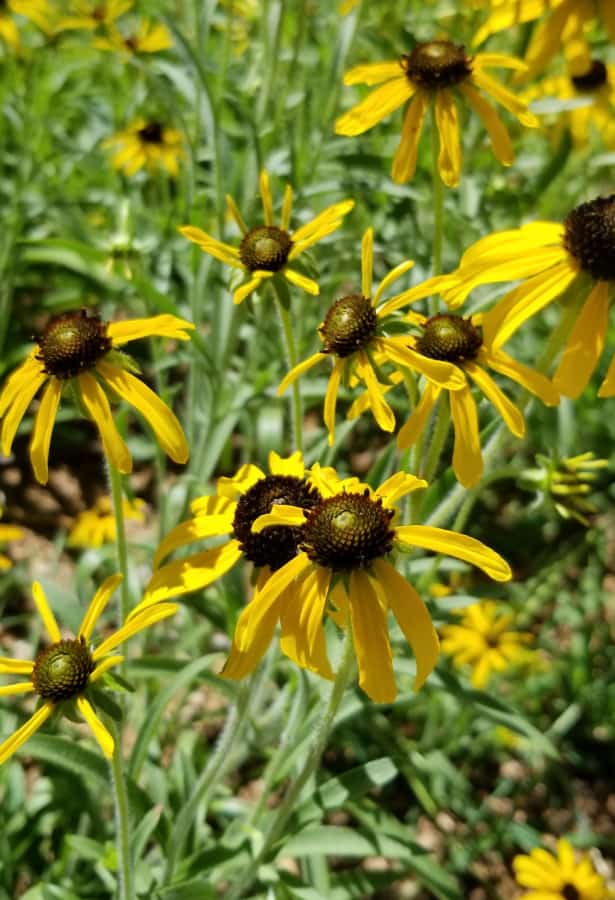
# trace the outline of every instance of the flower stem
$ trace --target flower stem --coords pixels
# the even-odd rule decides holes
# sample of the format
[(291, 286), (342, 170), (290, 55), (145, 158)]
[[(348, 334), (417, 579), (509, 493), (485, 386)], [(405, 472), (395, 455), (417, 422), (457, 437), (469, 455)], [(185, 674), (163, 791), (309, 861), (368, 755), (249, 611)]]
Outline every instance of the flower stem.
[(288, 789), (264, 837), (260, 851), (245, 874), (231, 890), (227, 892), (227, 900), (238, 900), (245, 895), (255, 878), (259, 867), (267, 858), (281, 835), (288, 819), (294, 810), (302, 790), (319, 765), (344, 693), (352, 674), (354, 663), (354, 648), (350, 623), (348, 623), (345, 635), (342, 656), (327, 704), (317, 730), (314, 742), (301, 770)]
[(124, 622), (128, 615), (130, 607), (130, 600), (128, 578), (128, 557), (124, 515), (123, 500), (122, 475), (115, 468), (112, 463), (108, 460), (108, 468), (114, 514), (116, 526), (116, 541), (119, 571), (124, 576), (120, 588), (120, 622)]
[(111, 763), (112, 782), (114, 797), (116, 832), (117, 860), (119, 885), (118, 896), (119, 900), (134, 900), (133, 867), (130, 844), (130, 814), (127, 789), (122, 763), (120, 742), (117, 728), (113, 728), (114, 748)]
[[(293, 368), (297, 363), (297, 352), (291, 322), (287, 298), (282, 295), (281, 288), (274, 277), (271, 282), (282, 330), (289, 369)], [(303, 453), (303, 422), (302, 403), (298, 379), (293, 383), (290, 401), (291, 407), (291, 414), (294, 442), (294, 449)]]

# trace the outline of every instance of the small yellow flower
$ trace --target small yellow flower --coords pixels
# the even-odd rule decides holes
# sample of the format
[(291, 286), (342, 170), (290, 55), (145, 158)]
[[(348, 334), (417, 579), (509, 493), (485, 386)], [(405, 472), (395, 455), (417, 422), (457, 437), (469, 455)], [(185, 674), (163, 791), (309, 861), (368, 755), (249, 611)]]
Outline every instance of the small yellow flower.
[[(494, 282), (521, 280), (521, 284), (505, 296), (488, 314), (494, 333), (493, 348), (500, 348), (526, 320), (569, 290), (587, 295), (570, 333), (554, 379), (554, 385), (558, 392), (572, 398), (577, 397), (588, 384), (603, 351), (607, 331), (610, 302), (615, 292), (615, 194), (578, 205), (568, 214), (563, 224), (537, 221), (512, 230), (497, 232), (480, 240), (466, 251), (457, 270), (439, 282), (446, 301), (451, 308), (458, 307), (475, 287)], [(615, 356), (597, 395), (601, 397), (615, 396)]]
[(173, 43), (171, 33), (164, 24), (152, 22), (148, 19), (142, 19), (139, 23), (137, 30), (126, 35), (116, 27), (111, 25), (106, 36), (97, 37), (93, 41), (92, 46), (99, 49), (132, 55), (138, 55), (144, 53), (156, 53), (170, 48)]
[(310, 247), (339, 228), (345, 215), (354, 207), (354, 201), (348, 200), (330, 206), (312, 220), (289, 233), (293, 196), (292, 187), (287, 183), (284, 193), (280, 226), (273, 225), (273, 204), (268, 173), (265, 169), (260, 173), (259, 184), (265, 224), (248, 229), (232, 197), (227, 195), (228, 209), (243, 236), (239, 247), (221, 242), (200, 229), (192, 226), (183, 226), (179, 230), (182, 235), (199, 246), (203, 251), (231, 267), (242, 271), (249, 278), (233, 292), (234, 303), (240, 303), (259, 287), (263, 281), (280, 273), (286, 280), (313, 295), (319, 295), (320, 289), (316, 282), (291, 268), (287, 265)]
[(160, 604), (151, 609), (135, 608), (129, 620), (94, 649), (89, 646), (94, 627), (114, 591), (122, 579), (122, 575), (114, 575), (107, 579), (94, 595), (75, 639), (63, 639), (59, 627), (42, 588), (37, 581), (32, 586), (33, 598), (52, 644), (41, 650), (34, 660), (14, 660), (0, 656), (0, 675), (30, 676), (30, 680), (0, 687), (0, 696), (34, 693), (43, 701), (31, 718), (0, 745), (0, 765), (12, 756), (44, 723), (61, 703), (73, 702), (91, 729), (105, 756), (111, 758), (114, 747), (113, 738), (98, 716), (88, 696), (88, 689), (113, 667), (122, 662), (123, 656), (107, 656), (109, 652), (142, 630), (175, 613), (179, 607), (173, 603)]
[(443, 182), (450, 187), (456, 186), (460, 179), (462, 156), (457, 109), (453, 89), (461, 94), (485, 126), (495, 155), (502, 164), (511, 166), (514, 156), (510, 136), (494, 107), (481, 95), (480, 90), (492, 97), (527, 127), (538, 127), (538, 118), (527, 110), (527, 104), (505, 88), (486, 71), (490, 66), (520, 70), (525, 68), (525, 64), (513, 56), (485, 52), (472, 57), (466, 56), (464, 47), (445, 40), (437, 40), (418, 44), (410, 54), (403, 54), (399, 60), (357, 66), (345, 74), (345, 85), (363, 84), (382, 85), (335, 121), (336, 134), (355, 136), (363, 133), (408, 101), (403, 123), (401, 140), (393, 161), (392, 178), (399, 183), (409, 181), (415, 173), (419, 140), (428, 107), (433, 103), (440, 144), (438, 167)]
[(104, 141), (104, 146), (108, 148), (116, 148), (111, 164), (130, 178), (144, 167), (150, 172), (164, 170), (174, 177), (179, 173), (179, 161), (184, 157), (183, 140), (181, 132), (173, 128), (168, 127), (158, 121), (139, 118), (127, 128), (116, 133)]
[(102, 26), (107, 26), (113, 23), (134, 6), (134, 0), (73, 0), (69, 10), (69, 15), (60, 19), (57, 30), (66, 29), (79, 29), (94, 30)]
[(507, 0), (497, 6), (474, 38), (473, 45), (478, 46), (491, 34), (513, 26), (535, 20), (546, 13), (550, 13), (535, 30), (527, 50), (525, 60), (527, 67), (524, 76), (529, 78), (542, 71), (557, 52), (563, 49), (569, 70), (574, 74), (587, 72), (591, 63), (591, 51), (585, 35), (585, 26), (597, 18), (603, 23), (612, 41), (615, 41), (615, 4), (610, 0), (513, 0)]
[(391, 703), (397, 695), (387, 623), (387, 611), (391, 610), (416, 657), (416, 689), (420, 688), (434, 667), (438, 654), (438, 639), (426, 607), (415, 589), (399, 574), (388, 559), (394, 547), (401, 550), (421, 548), (456, 557), (479, 567), (496, 581), (508, 581), (513, 574), (503, 558), (475, 538), (430, 526), (398, 525), (396, 503), (409, 492), (426, 487), (426, 482), (400, 471), (375, 490), (365, 484), (341, 480), (322, 469), (318, 484), (322, 500), (309, 509), (286, 503), (272, 505), (270, 512), (256, 519), (251, 530), (264, 538), (270, 527), (288, 526), (301, 530), (297, 554), (269, 577), (264, 586), (258, 588), (237, 622), (231, 654), (222, 674), (235, 679), (244, 677), (256, 667), (271, 640), (276, 622), (283, 616), (294, 620), (283, 650), (297, 665), (318, 670), (312, 659), (316, 647), (325, 652), (323, 618), (327, 611), (342, 625), (351, 627), (359, 671), (359, 684), (373, 701)]
[(522, 895), (522, 900), (609, 900), (613, 895), (608, 889), (603, 879), (595, 870), (589, 857), (583, 854), (577, 863), (572, 845), (565, 838), (557, 841), (557, 851), (556, 855), (541, 848), (534, 848), (529, 855), (518, 855), (512, 860), (517, 881), (521, 886), (530, 890)]
[(512, 667), (532, 662), (535, 657), (534, 652), (527, 649), (526, 645), (534, 640), (530, 633), (509, 630), (515, 619), (512, 614), (499, 612), (497, 603), (489, 600), (467, 606), (462, 612), (459, 624), (446, 625), (441, 628), (442, 644), (442, 652), (452, 657), (455, 665), (460, 668), (471, 666), (471, 682), (474, 687), (481, 689), (487, 684), (493, 672), (501, 672)]
[(378, 424), (383, 430), (391, 432), (395, 427), (395, 415), (384, 397), (388, 388), (379, 381), (378, 375), (383, 364), (388, 363), (407, 368), (431, 378), (439, 386), (453, 390), (465, 388), (465, 380), (452, 363), (428, 358), (416, 352), (405, 335), (389, 335), (387, 322), (381, 311), (396, 307), (394, 298), (378, 308), (378, 303), (386, 289), (414, 265), (412, 261), (403, 262), (386, 275), (372, 295), (373, 247), (373, 231), (370, 227), (363, 235), (362, 246), (361, 293), (346, 295), (338, 300), (331, 306), (319, 328), (319, 334), (325, 347), (297, 365), (285, 377), (278, 388), (278, 394), (283, 393), (293, 381), (320, 362), (328, 355), (335, 359), (324, 401), (324, 418), (330, 445), (334, 440), (336, 404), (340, 382), (361, 382), (365, 385), (367, 401)]
[[(67, 544), (72, 547), (97, 548), (106, 543), (113, 543), (116, 539), (116, 522), (110, 496), (100, 496), (95, 502), (94, 506), (79, 513), (68, 535)], [(137, 497), (133, 501), (123, 498), (123, 515), (126, 520), (138, 522), (143, 522), (145, 518), (144, 512), (145, 502)]]
[[(0, 542), (19, 540), (23, 538), (23, 530), (16, 526), (0, 524)], [(5, 555), (0, 553), (0, 571), (4, 571), (10, 569), (14, 563)], [(0, 508), (0, 517), (2, 514), (2, 508)]]
[(51, 319), (38, 343), (21, 366), (12, 373), (0, 392), (0, 415), (3, 419), (0, 431), (0, 446), (4, 455), (9, 456), (17, 429), (31, 401), (42, 386), (46, 385), (35, 419), (30, 446), (30, 457), (36, 478), (42, 484), (47, 483), (49, 446), (56, 415), (63, 391), (70, 387), (75, 390), (87, 415), (93, 419), (99, 429), (105, 454), (119, 472), (128, 473), (132, 471), (132, 458), (114, 422), (105, 387), (135, 407), (151, 426), (162, 449), (176, 462), (185, 463), (190, 454), (182, 428), (174, 414), (155, 393), (129, 371), (130, 361), (115, 349), (130, 341), (155, 336), (184, 340), (190, 339), (186, 331), (195, 328), (191, 323), (171, 315), (106, 323), (98, 315), (82, 310), (62, 314)]

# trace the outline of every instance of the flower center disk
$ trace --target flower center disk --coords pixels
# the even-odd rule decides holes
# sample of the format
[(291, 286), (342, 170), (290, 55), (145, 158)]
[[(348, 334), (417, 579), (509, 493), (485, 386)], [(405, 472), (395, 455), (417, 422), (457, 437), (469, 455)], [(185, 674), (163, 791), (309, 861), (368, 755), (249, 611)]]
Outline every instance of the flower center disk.
[(583, 270), (587, 272), (596, 280), (615, 281), (615, 193), (607, 197), (600, 197), (590, 202), (579, 204), (565, 219), (564, 247), (578, 262)]
[(324, 352), (334, 353), (343, 358), (350, 355), (368, 344), (375, 334), (377, 325), (377, 315), (370, 299), (358, 294), (354, 294), (343, 297), (335, 302), (328, 311), (319, 331), (324, 343)]
[(568, 883), (563, 886), (561, 891), (562, 897), (566, 900), (581, 900), (581, 895), (579, 891), (574, 885)]
[(32, 675), (32, 679), (36, 693), (43, 699), (56, 702), (73, 698), (84, 692), (95, 666), (92, 656), (84, 640), (62, 640), (39, 652), (36, 658)]
[(430, 318), (423, 326), (423, 333), (417, 341), (417, 350), (425, 356), (442, 361), (455, 362), (475, 359), (482, 345), (482, 332), (480, 328), (472, 324), (471, 319), (453, 315), (441, 314)]
[[(158, 122), (152, 122), (147, 124), (138, 131), (138, 137), (142, 142), (152, 144), (163, 144), (163, 126)], [(127, 45), (128, 41), (125, 42)]]
[(262, 270), (276, 272), (283, 268), (288, 258), (292, 245), (290, 235), (285, 231), (274, 226), (260, 226), (251, 230), (244, 236), (239, 249), (240, 258), (242, 262), (249, 271)]
[(233, 522), (233, 532), (245, 557), (259, 567), (268, 566), (274, 571), (283, 566), (296, 555), (302, 536), (302, 527), (276, 525), (267, 527), (260, 533), (252, 533), (252, 524), (260, 516), (270, 512), (275, 504), (291, 505), (308, 510), (320, 503), (321, 497), (319, 491), (304, 480), (291, 476), (282, 476), (270, 475), (258, 481), (239, 498)]
[(450, 87), (459, 84), (468, 78), (472, 72), (472, 59), (466, 56), (464, 45), (457, 45), (445, 40), (418, 43), (409, 55), (402, 55), (401, 64), (409, 80), (414, 84), (427, 89), (434, 89)]
[(344, 493), (325, 499), (310, 512), (303, 529), (303, 541), (301, 548), (313, 562), (335, 571), (347, 571), (368, 566), (371, 561), (389, 553), (393, 545), (394, 532), (389, 526), (395, 511), (383, 508), (381, 498), (373, 499), (367, 490), (364, 494)]
[(67, 379), (75, 376), (85, 370), (93, 368), (98, 359), (105, 355), (111, 350), (112, 342), (107, 335), (107, 324), (96, 314), (89, 316), (85, 309), (78, 312), (69, 312), (53, 318), (47, 325), (39, 342), (39, 351), (35, 357), (43, 363), (45, 372), (60, 379)]
[(589, 69), (585, 72), (579, 75), (572, 76), (571, 81), (576, 89), (583, 92), (591, 92), (597, 90), (606, 84), (608, 80), (608, 73), (605, 64), (599, 60), (592, 60)]

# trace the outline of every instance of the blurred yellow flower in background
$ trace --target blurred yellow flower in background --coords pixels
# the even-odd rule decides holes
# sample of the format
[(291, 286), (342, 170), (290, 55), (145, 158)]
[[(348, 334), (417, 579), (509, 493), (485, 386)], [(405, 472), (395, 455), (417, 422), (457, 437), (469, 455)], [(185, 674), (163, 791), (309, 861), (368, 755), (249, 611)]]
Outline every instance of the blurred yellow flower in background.
[(518, 855), (513, 858), (513, 865), (517, 881), (521, 886), (531, 890), (522, 895), (522, 900), (609, 900), (613, 897), (604, 880), (595, 870), (589, 857), (584, 853), (577, 863), (573, 848), (567, 840), (561, 838), (557, 843), (556, 855), (542, 848), (534, 848), (529, 855)]
[(107, 26), (115, 21), (134, 6), (134, 0), (74, 0), (69, 6), (68, 15), (60, 19), (57, 29), (82, 29), (93, 30), (103, 26)]
[(54, 12), (48, 0), (6, 0), (6, 2), (0, 5), (0, 39), (13, 50), (18, 51), (21, 45), (18, 28), (12, 14), (19, 15), (30, 20), (46, 33), (52, 31), (52, 22), (54, 18)]
[(111, 160), (113, 167), (130, 177), (145, 167), (150, 172), (164, 170), (173, 178), (179, 174), (179, 162), (184, 157), (183, 136), (179, 130), (169, 127), (158, 121), (139, 118), (128, 127), (116, 133), (104, 141), (104, 147), (115, 150)]
[(137, 29), (125, 34), (112, 24), (109, 28), (106, 35), (95, 37), (92, 43), (94, 48), (128, 54), (154, 53), (169, 49), (173, 44), (171, 33), (165, 25), (144, 18), (140, 20)]
[[(98, 497), (92, 507), (79, 513), (68, 535), (67, 544), (72, 547), (97, 548), (106, 543), (113, 543), (116, 539), (116, 522), (110, 496), (105, 495)], [(124, 519), (142, 523), (145, 519), (145, 502), (138, 498), (130, 501), (124, 497), (122, 501)]]
[(359, 4), (360, 0), (341, 0), (338, 6), (338, 13), (341, 15), (346, 15), (350, 12)]

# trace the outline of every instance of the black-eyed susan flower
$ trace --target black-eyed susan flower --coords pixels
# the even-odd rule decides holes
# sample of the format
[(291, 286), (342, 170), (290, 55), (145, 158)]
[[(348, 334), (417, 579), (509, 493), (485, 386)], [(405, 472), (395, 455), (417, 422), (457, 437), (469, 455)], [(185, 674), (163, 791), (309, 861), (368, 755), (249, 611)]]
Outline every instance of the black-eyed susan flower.
[[(513, 230), (497, 232), (480, 240), (465, 252), (458, 268), (450, 277), (444, 276), (441, 285), (446, 302), (453, 308), (458, 307), (476, 286), (493, 282), (524, 280), (506, 296), (489, 312), (494, 332), (493, 345), (497, 350), (529, 318), (569, 290), (587, 295), (570, 333), (554, 379), (556, 389), (567, 397), (577, 397), (588, 383), (603, 351), (607, 331), (609, 306), (615, 290), (615, 194), (578, 205), (561, 224), (553, 222), (533, 222)], [(602, 397), (615, 396), (615, 356), (598, 393)]]
[(2, 41), (13, 50), (17, 51), (20, 47), (20, 39), (17, 25), (13, 18), (13, 13), (22, 16), (32, 21), (45, 32), (49, 30), (52, 17), (52, 10), (48, 0), (5, 0), (0, 6), (0, 41)]
[(336, 134), (355, 136), (363, 133), (408, 101), (410, 101), (404, 116), (401, 139), (393, 161), (392, 176), (396, 182), (405, 182), (413, 177), (416, 167), (419, 141), (425, 115), (432, 102), (440, 144), (438, 167), (443, 182), (450, 187), (457, 185), (460, 179), (462, 156), (455, 91), (462, 96), (482, 121), (488, 133), (495, 156), (505, 165), (511, 165), (514, 157), (510, 136), (494, 107), (487, 101), (480, 91), (492, 97), (527, 127), (538, 127), (538, 118), (527, 110), (527, 104), (504, 87), (485, 70), (491, 67), (525, 69), (524, 63), (512, 56), (490, 53), (467, 56), (464, 47), (443, 39), (418, 44), (410, 54), (405, 54), (398, 60), (356, 66), (344, 75), (345, 85), (364, 84), (381, 86), (335, 121)]
[[(79, 513), (68, 534), (67, 543), (70, 547), (97, 548), (107, 543), (113, 543), (116, 539), (116, 520), (113, 510), (111, 498), (104, 494), (96, 500), (93, 506)], [(145, 502), (139, 498), (131, 500), (123, 498), (122, 503), (124, 520), (142, 523), (145, 518)]]
[(99, 429), (105, 454), (110, 462), (120, 473), (132, 472), (132, 458), (114, 422), (106, 389), (133, 405), (150, 425), (162, 449), (176, 462), (186, 463), (189, 453), (184, 433), (175, 415), (159, 397), (129, 370), (135, 364), (116, 349), (132, 340), (156, 336), (188, 341), (193, 324), (171, 315), (109, 323), (84, 309), (53, 317), (47, 325), (38, 343), (21, 366), (10, 375), (0, 393), (0, 416), (3, 420), (0, 432), (1, 450), (6, 457), (10, 454), (15, 434), (30, 403), (40, 388), (46, 385), (34, 422), (30, 446), (30, 457), (36, 478), (42, 484), (47, 483), (49, 447), (57, 410), (64, 390), (74, 389), (83, 408)]
[(112, 24), (134, 6), (134, 0), (72, 0), (68, 9), (68, 14), (60, 19), (57, 29), (76, 29), (95, 30), (102, 26), (108, 26)]
[(283, 650), (300, 666), (310, 659), (317, 640), (323, 640), (323, 618), (328, 611), (352, 630), (361, 687), (374, 702), (392, 702), (397, 694), (387, 624), (387, 613), (391, 610), (415, 655), (417, 670), (415, 687), (420, 688), (436, 664), (439, 643), (427, 609), (415, 589), (403, 578), (389, 561), (393, 548), (404, 550), (419, 548), (453, 556), (482, 568), (493, 580), (504, 581), (511, 579), (511, 570), (503, 558), (479, 541), (466, 535), (427, 526), (397, 524), (396, 502), (409, 493), (426, 486), (426, 482), (400, 471), (375, 490), (362, 483), (344, 483), (322, 472), (319, 483), (322, 500), (308, 509), (288, 504), (275, 505), (251, 526), (258, 536), (270, 527), (286, 526), (300, 529), (299, 553), (270, 576), (239, 617), (229, 660), (222, 674), (239, 679), (256, 667), (272, 635), (272, 624), (282, 616), (290, 599), (296, 610), (295, 644)]
[(524, 76), (529, 78), (543, 70), (556, 53), (563, 50), (569, 70), (574, 74), (581, 74), (588, 71), (591, 60), (591, 50), (585, 34), (585, 27), (595, 20), (602, 22), (614, 42), (615, 40), (615, 6), (611, 0), (515, 0), (511, 2), (506, 1), (494, 8), (486, 21), (474, 36), (473, 45), (478, 46), (491, 34), (508, 28), (514, 25), (533, 21), (549, 13), (534, 32), (527, 49), (525, 59), (527, 66)]
[[(361, 266), (361, 292), (344, 296), (331, 306), (318, 329), (324, 348), (292, 368), (281, 383), (277, 393), (282, 394), (292, 382), (328, 356), (334, 360), (324, 402), (324, 418), (330, 444), (334, 442), (336, 403), (340, 384), (352, 381), (365, 384), (368, 403), (378, 424), (383, 430), (391, 432), (395, 427), (395, 415), (384, 397), (387, 387), (378, 378), (388, 364), (402, 366), (429, 377), (440, 386), (452, 390), (465, 387), (465, 379), (450, 362), (428, 358), (409, 346), (407, 337), (388, 333), (388, 322), (381, 312), (395, 306), (393, 299), (379, 307), (378, 303), (386, 289), (413, 266), (413, 261), (402, 262), (386, 275), (372, 294), (373, 250), (373, 231), (370, 227), (363, 236)], [(415, 296), (417, 289), (404, 295)], [(388, 381), (387, 374), (382, 375)]]
[(501, 611), (495, 601), (486, 600), (467, 607), (461, 611), (460, 620), (457, 624), (444, 625), (440, 630), (442, 641), (441, 646), (442, 652), (451, 657), (456, 667), (471, 669), (471, 683), (478, 689), (485, 687), (494, 672), (502, 672), (508, 669), (533, 662), (536, 654), (527, 647), (534, 639), (530, 633), (513, 630), (514, 618), (513, 613)]
[(33, 598), (52, 644), (40, 650), (34, 660), (15, 660), (0, 656), (0, 675), (27, 676), (29, 680), (1, 686), (0, 696), (35, 693), (42, 702), (31, 718), (0, 745), (0, 765), (13, 755), (45, 722), (53, 712), (64, 704), (74, 704), (91, 729), (105, 756), (111, 758), (114, 747), (113, 738), (97, 714), (88, 691), (104, 674), (123, 660), (122, 655), (107, 655), (135, 634), (176, 612), (178, 608), (176, 604), (164, 603), (150, 609), (141, 610), (136, 607), (130, 620), (100, 643), (95, 649), (90, 646), (92, 631), (123, 576), (115, 575), (107, 579), (94, 595), (75, 638), (63, 638), (59, 627), (42, 588), (37, 581), (32, 586)]
[(615, 123), (613, 113), (615, 106), (615, 64), (606, 64), (598, 59), (592, 59), (590, 66), (587, 70), (576, 75), (566, 74), (548, 76), (538, 83), (530, 87), (523, 95), (528, 102), (556, 99), (566, 107), (557, 111), (550, 128), (554, 139), (558, 140), (564, 130), (568, 129), (575, 147), (583, 147), (587, 145), (593, 134), (599, 135), (604, 145), (610, 149), (615, 148)]
[(286, 185), (282, 206), (280, 226), (274, 225), (273, 204), (268, 173), (264, 169), (260, 174), (259, 185), (265, 223), (248, 229), (232, 197), (226, 195), (229, 212), (243, 236), (239, 247), (219, 241), (195, 226), (183, 226), (179, 230), (182, 235), (200, 247), (203, 251), (233, 268), (242, 271), (248, 278), (233, 293), (234, 303), (240, 303), (262, 284), (264, 280), (280, 274), (288, 281), (313, 295), (319, 295), (320, 289), (317, 283), (289, 266), (304, 251), (339, 228), (345, 215), (354, 207), (354, 201), (347, 200), (329, 206), (312, 220), (293, 231), (289, 231), (293, 197), (291, 185)]
[[(22, 529), (16, 526), (0, 523), (0, 543), (9, 541), (20, 540), (25, 535)], [(0, 571), (5, 571), (11, 568), (13, 564), (11, 560), (4, 554), (0, 552)], [(0, 517), (3, 511), (0, 506)]]
[(138, 118), (129, 127), (114, 134), (104, 141), (104, 147), (115, 150), (111, 160), (113, 167), (130, 177), (145, 167), (150, 172), (164, 170), (173, 177), (177, 176), (179, 169), (179, 162), (184, 157), (183, 138), (181, 132), (153, 119)]
[(137, 28), (127, 33), (112, 25), (108, 29), (107, 34), (94, 39), (92, 46), (98, 49), (131, 55), (135, 55), (159, 52), (170, 48), (173, 43), (171, 33), (164, 24), (154, 22), (145, 18), (140, 20)]
[(516, 855), (513, 860), (513, 866), (518, 884), (530, 890), (522, 895), (522, 900), (609, 900), (613, 895), (602, 878), (596, 871), (588, 855), (584, 854), (577, 861), (573, 847), (566, 839), (560, 839), (557, 843), (556, 855), (542, 848), (535, 848), (528, 854)]

